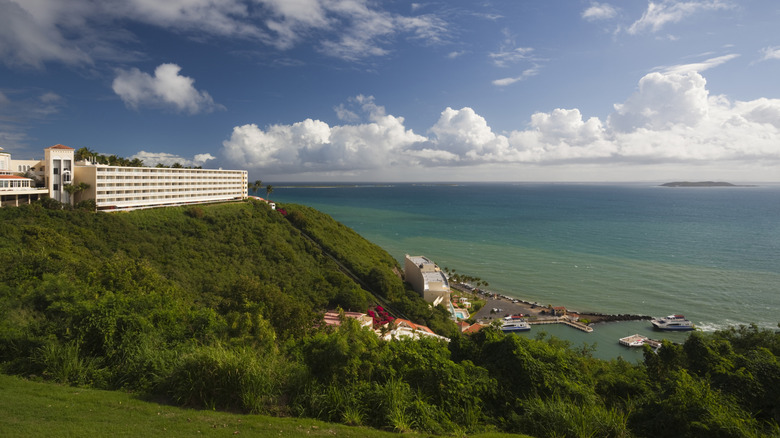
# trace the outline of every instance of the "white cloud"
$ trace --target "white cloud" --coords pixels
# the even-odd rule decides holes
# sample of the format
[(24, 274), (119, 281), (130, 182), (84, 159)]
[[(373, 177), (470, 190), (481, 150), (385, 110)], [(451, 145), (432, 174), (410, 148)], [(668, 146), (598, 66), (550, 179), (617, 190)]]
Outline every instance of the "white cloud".
[(582, 14), (582, 18), (589, 21), (593, 21), (610, 19), (615, 17), (617, 13), (616, 9), (612, 6), (606, 3), (601, 3), (593, 2)]
[(209, 153), (204, 153), (206, 154), (196, 154), (193, 159), (194, 164), (195, 163), (199, 163), (196, 165), (200, 165), (208, 161), (210, 161), (215, 159), (217, 158)]
[(80, 66), (91, 65), (100, 60), (137, 59), (139, 55), (126, 47), (125, 43), (134, 41), (134, 37), (124, 24), (140, 23), (188, 35), (198, 39), (213, 37), (243, 39), (286, 50), (308, 40), (326, 55), (351, 60), (388, 54), (387, 46), (396, 36), (407, 35), (428, 44), (439, 42), (448, 32), (446, 22), (433, 14), (402, 15), (383, 10), (381, 4), (368, 0), (108, 0), (98, 2), (91, 0), (0, 0), (0, 54), (5, 65), (40, 68), (50, 61)]
[(780, 59), (780, 46), (774, 46), (770, 47), (767, 47), (761, 50), (763, 56), (761, 59), (762, 61)]
[(512, 64), (514, 64), (523, 60), (528, 60), (533, 51), (533, 48), (527, 47), (505, 48), (502, 47), (498, 52), (490, 53), (489, 56), (497, 67), (506, 67)]
[(6, 65), (41, 68), (45, 62), (53, 61), (68, 64), (91, 64), (92, 58), (80, 48), (80, 41), (67, 38), (61, 28), (69, 29), (72, 24), (78, 24), (78, 20), (73, 20), (68, 12), (68, 6), (61, 2), (53, 2), (45, 7), (38, 2), (26, 2), (10, 0), (0, 0), (0, 56)]
[(524, 70), (521, 75), (513, 77), (502, 78), (492, 81), (492, 84), (498, 86), (507, 86), (526, 79), (530, 77), (538, 75), (540, 70), (538, 66), (534, 66), (534, 67)]
[(216, 109), (224, 109), (221, 105), (215, 103), (207, 91), (199, 91), (193, 87), (195, 80), (189, 77), (178, 75), (181, 69), (177, 64), (160, 64), (156, 69), (153, 76), (134, 68), (130, 70), (119, 70), (112, 84), (113, 91), (130, 107), (136, 109), (142, 106), (158, 106), (172, 108), (178, 111), (193, 114), (204, 112), (210, 112)]
[(144, 166), (155, 166), (158, 164), (169, 166), (177, 163), (185, 167), (190, 167), (201, 166), (208, 161), (216, 159), (217, 158), (208, 153), (204, 154), (197, 154), (191, 159), (177, 155), (161, 152), (153, 152), (141, 151), (130, 157), (132, 159), (139, 159), (144, 162)]
[(656, 32), (669, 23), (676, 23), (701, 11), (706, 11), (728, 9), (734, 7), (730, 1), (726, 0), (712, 0), (690, 1), (664, 0), (659, 3), (651, 1), (648, 3), (648, 7), (641, 18), (632, 24), (626, 31), (630, 34), (637, 34), (645, 31)]
[(702, 62), (678, 65), (667, 67), (660, 69), (665, 73), (671, 73), (684, 74), (692, 72), (702, 72), (720, 65), (738, 57), (738, 54), (730, 54), (722, 56), (708, 59)]
[(694, 127), (706, 117), (709, 109), (708, 98), (708, 92), (705, 87), (706, 81), (701, 75), (695, 72), (683, 74), (675, 73), (664, 74), (657, 72), (646, 75), (639, 82), (639, 90), (630, 97), (624, 103), (615, 105), (615, 111), (608, 119), (609, 126), (617, 131), (625, 132), (639, 129), (664, 130), (678, 124)]
[(268, 169), (279, 172), (349, 171), (356, 169), (372, 169), (402, 164), (406, 159), (402, 152), (414, 144), (426, 139), (405, 128), (403, 118), (385, 114), (384, 108), (375, 104), (372, 97), (359, 96), (352, 100), (369, 120), (364, 123), (349, 125), (330, 126), (325, 122), (309, 119), (289, 125), (273, 125), (263, 130), (254, 123), (235, 127), (229, 139), (223, 142), (223, 153), (229, 162), (252, 168)]
[[(559, 109), (532, 114), (527, 127), (504, 133), (495, 133), (487, 120), (468, 107), (458, 109), (446, 108), (425, 137), (405, 128), (403, 118), (389, 115), (369, 97), (360, 96), (351, 100), (368, 118), (370, 122), (332, 127), (321, 121), (307, 120), (290, 125), (275, 125), (263, 130), (254, 125), (236, 126), (229, 140), (223, 142), (223, 154), (230, 163), (278, 177), (310, 175), (372, 179), (378, 174), (423, 179), (431, 175), (444, 175), (436, 169), (458, 168), (469, 169), (484, 177), (499, 179), (529, 166), (544, 166), (549, 172), (570, 171), (576, 165), (589, 170), (593, 178), (600, 178), (595, 166), (623, 166), (621, 176), (630, 178), (632, 167), (647, 175), (692, 166), (698, 169), (715, 169), (749, 180), (756, 178), (777, 178), (780, 164), (780, 99), (759, 99), (751, 101), (731, 101), (723, 96), (711, 96), (700, 72), (651, 72), (639, 80), (638, 90), (623, 102), (603, 121), (596, 117), (587, 118), (577, 109)], [(761, 177), (748, 169), (761, 170)]]

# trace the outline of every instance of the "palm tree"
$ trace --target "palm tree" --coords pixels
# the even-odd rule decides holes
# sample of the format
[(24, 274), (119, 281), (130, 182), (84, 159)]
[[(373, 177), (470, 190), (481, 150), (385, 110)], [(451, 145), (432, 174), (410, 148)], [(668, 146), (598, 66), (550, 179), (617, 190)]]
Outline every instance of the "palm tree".
[(71, 203), (71, 205), (75, 205), (75, 194), (77, 190), (78, 192), (78, 186), (76, 185), (71, 184), (67, 184), (62, 187), (69, 195)]
[(80, 161), (88, 159), (93, 157), (96, 153), (97, 152), (93, 151), (86, 147), (82, 147), (82, 148), (77, 149), (74, 154), (74, 160), (76, 161)]
[(261, 180), (257, 180), (253, 182), (255, 183), (250, 183), (248, 186), (248, 188), (250, 192), (254, 191), (256, 193), (262, 186), (262, 182)]
[(80, 183), (76, 185), (72, 184), (67, 184), (63, 186), (63, 189), (70, 195), (71, 205), (75, 205), (75, 199), (77, 195), (91, 187), (90, 185), (84, 182), (80, 182)]
[(273, 191), (273, 187), (271, 185), (267, 185), (266, 187), (267, 199), (270, 200), (270, 196)]

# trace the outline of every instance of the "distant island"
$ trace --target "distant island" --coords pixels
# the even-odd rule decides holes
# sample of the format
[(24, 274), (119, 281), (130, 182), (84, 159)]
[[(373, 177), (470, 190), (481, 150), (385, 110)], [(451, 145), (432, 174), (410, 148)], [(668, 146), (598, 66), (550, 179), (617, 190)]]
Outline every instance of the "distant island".
[(685, 181), (683, 182), (672, 182), (661, 184), (661, 186), (668, 187), (755, 187), (748, 185), (736, 185), (731, 183), (725, 182), (701, 181), (703, 182), (691, 182)]

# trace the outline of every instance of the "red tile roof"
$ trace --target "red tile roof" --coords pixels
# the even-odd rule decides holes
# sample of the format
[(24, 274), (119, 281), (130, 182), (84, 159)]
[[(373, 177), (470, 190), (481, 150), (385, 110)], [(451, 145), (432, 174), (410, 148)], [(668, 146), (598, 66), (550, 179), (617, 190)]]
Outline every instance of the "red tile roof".
[(469, 327), (464, 330), (463, 331), (464, 334), (468, 334), (475, 333), (479, 331), (484, 327), (483, 325), (479, 323), (475, 323)]
[(8, 179), (25, 180), (29, 180), (29, 178), (22, 177), (14, 175), (0, 175), (0, 179)]
[(57, 144), (48, 148), (49, 149), (62, 149), (73, 150), (75, 149), (61, 144)]
[(393, 323), (395, 326), (399, 326), (403, 323), (407, 325), (413, 330), (421, 330), (430, 333), (434, 333), (431, 329), (426, 326), (413, 323), (411, 321), (399, 318), (394, 320)]

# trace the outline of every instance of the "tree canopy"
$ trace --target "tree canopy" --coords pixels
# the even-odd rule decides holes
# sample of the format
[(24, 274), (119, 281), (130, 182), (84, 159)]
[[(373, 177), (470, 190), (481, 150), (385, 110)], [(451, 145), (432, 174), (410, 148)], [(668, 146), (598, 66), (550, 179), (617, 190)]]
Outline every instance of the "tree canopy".
[[(418, 430), (434, 434), (462, 434), (481, 431), (501, 431), (560, 437), (690, 436), (756, 437), (780, 434), (780, 334), (748, 325), (708, 334), (695, 332), (683, 345), (666, 342), (657, 354), (648, 348), (641, 363), (599, 360), (554, 338), (507, 335), (490, 326), (470, 336), (461, 336), (443, 308), (432, 308), (403, 283), (396, 259), (323, 213), (304, 206), (285, 205), (286, 216), (259, 201), (240, 203), (169, 208), (120, 213), (96, 213), (84, 210), (47, 209), (43, 203), (0, 209), (0, 371), (72, 385), (131, 390), (184, 406), (302, 416), (400, 431)], [(379, 301), (451, 338), (449, 343), (431, 339), (386, 341), (347, 317), (337, 329), (324, 326), (321, 314), (327, 309), (364, 310)]]

